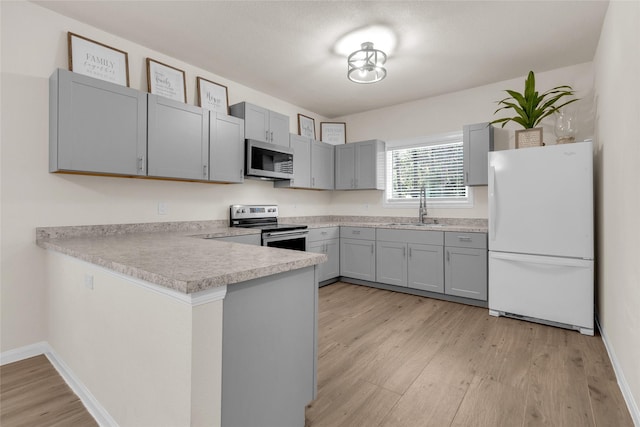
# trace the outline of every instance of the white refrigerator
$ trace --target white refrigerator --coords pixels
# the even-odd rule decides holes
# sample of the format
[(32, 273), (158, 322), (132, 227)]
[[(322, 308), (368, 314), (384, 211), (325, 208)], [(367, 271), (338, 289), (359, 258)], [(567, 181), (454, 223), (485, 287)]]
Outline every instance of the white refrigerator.
[(488, 196), (489, 210), (489, 314), (496, 316), (508, 316), (578, 330), (585, 335), (594, 335), (594, 226), (593, 203), (593, 150), (591, 141), (569, 144), (490, 152)]

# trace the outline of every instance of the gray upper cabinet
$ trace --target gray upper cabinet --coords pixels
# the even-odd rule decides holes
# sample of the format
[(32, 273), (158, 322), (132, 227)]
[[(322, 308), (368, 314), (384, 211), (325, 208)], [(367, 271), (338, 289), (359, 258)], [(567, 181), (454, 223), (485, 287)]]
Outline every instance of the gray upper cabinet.
[(385, 186), (385, 142), (378, 140), (369, 140), (335, 146), (335, 189), (340, 190), (363, 189), (371, 189), (384, 190)]
[(209, 118), (209, 180), (219, 182), (240, 183), (244, 182), (244, 123), (242, 119), (218, 113), (211, 111)]
[(329, 144), (313, 140), (309, 138), (294, 134), (290, 134), (290, 146), (294, 151), (294, 178), (291, 180), (282, 180), (273, 182), (275, 187), (299, 188), (306, 188), (324, 190), (334, 190), (334, 146)]
[(335, 146), (333, 145), (318, 141), (311, 141), (311, 187), (315, 189), (330, 190), (334, 189), (334, 151)]
[(230, 115), (244, 119), (245, 123), (245, 138), (286, 146), (289, 146), (289, 117), (284, 115), (247, 102), (243, 102), (230, 106)]
[(208, 166), (209, 114), (208, 110), (154, 95), (148, 93), (148, 176), (158, 177), (197, 180), (209, 180)]
[(488, 152), (494, 151), (494, 127), (488, 123), (477, 123), (479, 124), (465, 125), (463, 128), (463, 160), (465, 185), (470, 186), (475, 186), (488, 185)]
[(451, 295), (486, 301), (487, 297), (487, 233), (467, 233), (445, 232), (445, 293)]
[(54, 72), (50, 79), (50, 172), (64, 171), (120, 175), (146, 175), (146, 118), (147, 114), (146, 94), (129, 88), (60, 69)]

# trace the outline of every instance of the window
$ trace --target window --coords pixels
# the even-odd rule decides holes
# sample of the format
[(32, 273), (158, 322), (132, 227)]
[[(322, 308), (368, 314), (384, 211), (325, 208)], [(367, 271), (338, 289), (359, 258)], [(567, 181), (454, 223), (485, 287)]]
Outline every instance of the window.
[(464, 185), (463, 152), (462, 132), (400, 141), (392, 141), (387, 144), (387, 180), (385, 205), (389, 206), (408, 207), (417, 206), (421, 187), (425, 186), (428, 206), (449, 207), (469, 207), (473, 205), (470, 189)]

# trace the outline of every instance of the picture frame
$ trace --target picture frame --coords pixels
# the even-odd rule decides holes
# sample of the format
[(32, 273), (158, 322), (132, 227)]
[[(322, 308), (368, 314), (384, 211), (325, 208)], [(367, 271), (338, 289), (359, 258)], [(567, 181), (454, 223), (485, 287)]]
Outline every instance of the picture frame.
[(205, 79), (201, 77), (197, 77), (196, 82), (197, 82), (198, 106), (207, 109), (227, 115), (229, 114), (229, 107), (228, 90), (227, 86)]
[(543, 130), (540, 126), (540, 128), (536, 128), (517, 130), (515, 132), (515, 137), (516, 149), (523, 148), (544, 146), (543, 139)]
[(102, 43), (77, 34), (72, 32), (67, 32), (68, 50), (68, 57), (69, 71), (106, 81), (124, 86), (129, 87), (128, 53)]
[(186, 85), (185, 72), (179, 69), (152, 59), (146, 57), (148, 92), (154, 94), (185, 103), (187, 102), (186, 93)]
[(298, 134), (309, 138), (316, 139), (315, 126), (315, 120), (312, 118), (298, 113)]
[(335, 145), (345, 144), (347, 142), (346, 135), (346, 123), (342, 122), (320, 122), (320, 135), (321, 141)]

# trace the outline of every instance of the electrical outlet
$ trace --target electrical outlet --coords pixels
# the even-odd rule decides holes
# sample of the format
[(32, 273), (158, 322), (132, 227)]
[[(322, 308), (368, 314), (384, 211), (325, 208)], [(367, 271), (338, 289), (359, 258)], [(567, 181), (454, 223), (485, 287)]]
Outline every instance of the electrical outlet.
[(158, 214), (161, 215), (167, 215), (168, 213), (168, 206), (166, 202), (158, 202)]
[(86, 273), (85, 272), (84, 279), (84, 286), (88, 289), (93, 290), (94, 288), (94, 280), (93, 275)]

